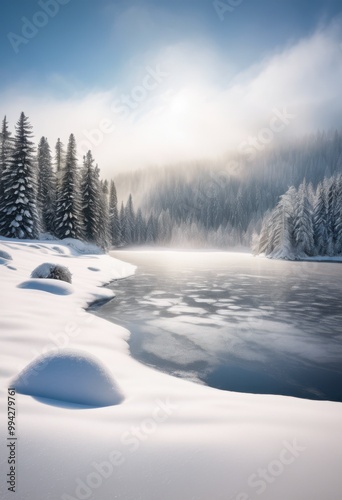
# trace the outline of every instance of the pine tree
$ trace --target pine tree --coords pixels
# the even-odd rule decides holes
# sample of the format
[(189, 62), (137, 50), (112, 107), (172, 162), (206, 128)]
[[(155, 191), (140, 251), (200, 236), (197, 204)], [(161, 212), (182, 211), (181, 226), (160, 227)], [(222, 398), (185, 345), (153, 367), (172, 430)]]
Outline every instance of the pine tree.
[(123, 201), (121, 204), (119, 216), (120, 230), (120, 244), (123, 245), (127, 244), (127, 242), (125, 240), (125, 232), (126, 224), (125, 209), (123, 203)]
[(165, 243), (165, 244), (169, 242), (171, 238), (172, 230), (172, 223), (170, 215), (168, 209), (167, 211), (163, 211), (160, 215), (158, 219), (158, 226), (160, 227), (159, 236), (159, 241)]
[[(101, 181), (102, 191), (108, 198), (109, 195), (109, 189), (108, 180), (106, 179)], [(98, 169), (98, 166), (97, 167)]]
[(94, 165), (94, 160), (90, 150), (84, 158), (84, 162), (81, 174), (80, 190), (84, 232), (84, 236), (87, 241), (93, 242), (98, 244), (102, 243), (100, 227), (102, 223), (101, 218), (101, 212), (102, 208), (101, 203), (101, 186)]
[(115, 184), (113, 180), (110, 182), (109, 205), (109, 218), (110, 232), (111, 242), (113, 246), (119, 246), (120, 242), (120, 227), (118, 209), (118, 205), (117, 194)]
[(284, 194), (278, 204), (272, 216), (273, 230), (271, 233), (271, 243), (273, 247), (273, 255), (278, 258), (293, 258), (293, 253), (292, 236), (293, 228), (291, 224), (292, 218), (291, 209)]
[(38, 170), (38, 208), (40, 213), (40, 217), (43, 230), (52, 233), (54, 232), (54, 222), (56, 206), (56, 178), (52, 166), (51, 151), (47, 139), (42, 137), (38, 146), (37, 162)]
[(329, 185), (327, 192), (327, 233), (328, 231), (327, 240), (327, 255), (331, 256), (335, 255), (336, 235), (337, 232), (336, 223), (337, 193), (337, 180), (335, 177), (330, 180)]
[(312, 208), (308, 198), (305, 180), (300, 186), (298, 190), (297, 205), (295, 213), (294, 234), (295, 243), (299, 252), (310, 256), (314, 254), (314, 234), (313, 225)]
[(58, 195), (55, 225), (55, 232), (59, 238), (82, 238), (83, 234), (83, 228), (81, 212), (81, 207), (79, 197), (79, 177), (77, 164), (76, 147), (75, 137), (72, 133), (69, 139), (65, 165), (62, 171), (62, 175), (60, 187)]
[(10, 165), (12, 153), (13, 146), (13, 142), (11, 138), (11, 133), (8, 129), (8, 124), (7, 120), (5, 116), (2, 122), (2, 126), (0, 136), (0, 201), (3, 196), (2, 188), (3, 184), (2, 177), (3, 179), (3, 173)]
[(26, 115), (22, 112), (17, 123), (12, 157), (10, 162), (3, 173), (3, 195), (0, 207), (0, 233), (5, 236), (16, 238), (29, 238), (34, 239), (39, 237), (39, 219), (37, 207), (37, 169), (34, 157), (35, 149), (31, 140), (32, 136), (32, 128)]
[(55, 148), (55, 158), (56, 174), (58, 175), (63, 170), (65, 159), (65, 153), (63, 144), (60, 139), (59, 137), (58, 139)]
[(65, 155), (64, 146), (60, 139), (58, 138), (55, 148), (55, 157), (54, 159), (56, 175), (56, 199), (60, 198), (59, 197), (59, 189), (61, 185), (62, 179), (63, 170), (65, 165)]
[(283, 258), (294, 259), (294, 216), (293, 216), (297, 195), (295, 188), (291, 187), (285, 194), (280, 197), (280, 200), (275, 208), (270, 215), (265, 221), (261, 235), (259, 247), (259, 253), (265, 252), (266, 255), (271, 255), (277, 258)]
[(132, 196), (130, 193), (125, 209), (125, 224), (124, 239), (126, 244), (129, 245), (134, 243), (135, 241), (135, 217), (132, 198)]
[(152, 215), (151, 214), (147, 222), (146, 233), (146, 243), (154, 243), (155, 239), (154, 223)]
[(153, 234), (154, 240), (156, 243), (159, 239), (160, 230), (158, 220), (158, 218), (154, 217), (153, 218)]
[(271, 227), (272, 229), (271, 222), (272, 218), (271, 217), (271, 213), (267, 213), (264, 217), (258, 243), (257, 245), (254, 238), (254, 252), (257, 254), (265, 253), (267, 256), (274, 249), (270, 246), (271, 244), (270, 240), (271, 236)]
[(328, 212), (326, 191), (324, 186), (321, 182), (317, 189), (317, 199), (314, 207), (313, 220), (314, 234), (314, 238), (315, 248), (318, 255), (325, 255), (327, 250), (328, 232)]
[(136, 219), (136, 243), (141, 245), (145, 243), (146, 239), (146, 230), (144, 218), (143, 218), (141, 209), (139, 208), (137, 212)]
[(97, 164), (95, 170), (100, 187), (100, 216), (99, 237), (99, 245), (104, 249), (110, 248), (111, 243), (110, 226), (109, 217), (109, 209), (108, 192), (108, 180), (100, 181), (100, 171)]
[(337, 186), (336, 193), (335, 217), (334, 225), (335, 235), (335, 255), (340, 255), (342, 252), (342, 175), (337, 176), (336, 185)]

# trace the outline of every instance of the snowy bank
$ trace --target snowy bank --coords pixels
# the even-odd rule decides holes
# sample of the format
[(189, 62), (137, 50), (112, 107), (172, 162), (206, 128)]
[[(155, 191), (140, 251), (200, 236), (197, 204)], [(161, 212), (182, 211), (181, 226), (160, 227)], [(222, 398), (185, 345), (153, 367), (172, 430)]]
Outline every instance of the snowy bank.
[(260, 254), (254, 256), (260, 258), (265, 258), (277, 260), (286, 260), (302, 262), (329, 262), (338, 263), (342, 262), (342, 256), (311, 256), (311, 257), (303, 254), (299, 255), (292, 252), (284, 252), (280, 251), (278, 252), (274, 252), (266, 256), (264, 252)]
[[(89, 247), (75, 241), (21, 241), (0, 239), (1, 305), (0, 330), (2, 349), (0, 397), (2, 449), (0, 499), (41, 500), (111, 500), (118, 498), (125, 500), (248, 500), (258, 498), (269, 500), (338, 500), (340, 496), (340, 465), (342, 461), (342, 404), (286, 397), (224, 392), (165, 375), (142, 365), (130, 357), (127, 342), (129, 331), (92, 315), (83, 309), (94, 301), (111, 297), (111, 292), (98, 286), (111, 280), (126, 277), (134, 272), (134, 267), (105, 255), (87, 254)], [(9, 473), (6, 420), (8, 388), (17, 384), (16, 493), (9, 491), (5, 475)], [(33, 269), (46, 262), (59, 264), (69, 268), (72, 274), (72, 284), (54, 280), (30, 278)]]

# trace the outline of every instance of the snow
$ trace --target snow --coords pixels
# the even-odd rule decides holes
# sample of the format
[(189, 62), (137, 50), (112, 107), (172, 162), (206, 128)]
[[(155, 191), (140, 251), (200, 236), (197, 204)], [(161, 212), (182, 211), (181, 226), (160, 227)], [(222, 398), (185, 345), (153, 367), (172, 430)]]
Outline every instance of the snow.
[(49, 293), (60, 295), (69, 295), (73, 293), (74, 289), (71, 285), (63, 281), (54, 280), (50, 279), (33, 279), (22, 282), (18, 286), (18, 288), (25, 289), (36, 290)]
[(86, 353), (64, 349), (56, 353), (43, 355), (31, 363), (10, 383), (11, 387), (15, 387), (17, 392), (37, 397), (51, 399), (76, 405), (95, 407), (100, 407), (114, 405), (121, 403), (123, 399), (122, 394), (109, 373), (100, 361)]
[(319, 262), (342, 262), (342, 256), (317, 256), (313, 257), (305, 257), (305, 259), (300, 259), (302, 260), (312, 262), (316, 261)]
[(10, 253), (4, 250), (3, 251), (0, 247), (0, 259), (7, 260), (12, 260), (12, 257)]
[(342, 262), (342, 256), (320, 256), (320, 255), (309, 257), (311, 256), (298, 256), (298, 255), (293, 258), (292, 258), (288, 255), (287, 255), (280, 253), (273, 253), (267, 256), (263, 253), (256, 256), (254, 257), (257, 258), (265, 258), (278, 259), (291, 260), (295, 260), (303, 262)]
[[(0, 498), (4, 500), (15, 498), (22, 500), (113, 500), (173, 500), (177, 499), (216, 500), (315, 500), (340, 498), (340, 465), (342, 461), (342, 406), (338, 403), (304, 400), (287, 397), (224, 392), (160, 373), (135, 361), (129, 354), (127, 330), (85, 312), (83, 308), (96, 300), (111, 298), (113, 294), (99, 286), (112, 280), (126, 277), (134, 273), (134, 266), (100, 254), (98, 249), (74, 240), (22, 241), (1, 238), (0, 249), (11, 254), (14, 270), (0, 265), (2, 288), (0, 326), (2, 357), (0, 368), (1, 471)], [(19, 392), (16, 396), (18, 449), (16, 495), (8, 490), (4, 479), (8, 470), (6, 440), (7, 388), (16, 383)], [(73, 284), (30, 279), (31, 271), (47, 260), (68, 266), (73, 276)], [(50, 293), (48, 283), (61, 289), (73, 291), (68, 294)], [(187, 329), (198, 328), (187, 315)], [(180, 314), (191, 313), (181, 306)]]

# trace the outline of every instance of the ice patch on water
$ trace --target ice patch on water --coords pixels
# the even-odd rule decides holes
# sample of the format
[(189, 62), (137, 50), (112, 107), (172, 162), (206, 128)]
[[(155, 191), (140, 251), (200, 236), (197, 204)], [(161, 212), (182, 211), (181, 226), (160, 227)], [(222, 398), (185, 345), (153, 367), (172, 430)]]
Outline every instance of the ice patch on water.
[(174, 314), (181, 314), (185, 313), (194, 314), (206, 314), (207, 311), (205, 309), (198, 307), (193, 307), (178, 305), (179, 306), (174, 306), (169, 308), (168, 311)]
[(196, 302), (199, 303), (213, 304), (217, 302), (217, 300), (215, 299), (202, 299), (198, 298), (200, 299), (195, 299)]

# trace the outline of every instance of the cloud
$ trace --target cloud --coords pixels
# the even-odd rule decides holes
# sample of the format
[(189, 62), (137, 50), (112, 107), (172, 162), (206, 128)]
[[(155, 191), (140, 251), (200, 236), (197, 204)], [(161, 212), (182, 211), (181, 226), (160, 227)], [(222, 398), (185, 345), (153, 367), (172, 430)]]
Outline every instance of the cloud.
[(119, 87), (78, 95), (75, 91), (69, 99), (56, 98), (47, 92), (40, 95), (14, 88), (0, 94), (1, 106), (13, 124), (22, 110), (30, 117), (36, 136), (46, 135), (52, 146), (59, 136), (65, 143), (70, 132), (74, 132), (80, 146), (79, 157), (90, 147), (105, 176), (110, 176), (117, 172), (152, 165), (220, 157), (230, 150), (235, 151), (242, 142), (257, 136), (261, 129), (267, 128), (274, 115), (274, 109), (286, 109), (295, 116), (284, 131), (279, 133), (277, 139), (294, 136), (319, 129), (341, 127), (342, 107), (342, 63), (341, 22), (336, 22), (248, 69), (244, 73), (235, 74), (228, 61), (219, 58), (216, 49), (202, 39), (183, 42), (164, 47), (149, 56), (136, 67), (134, 81)]

